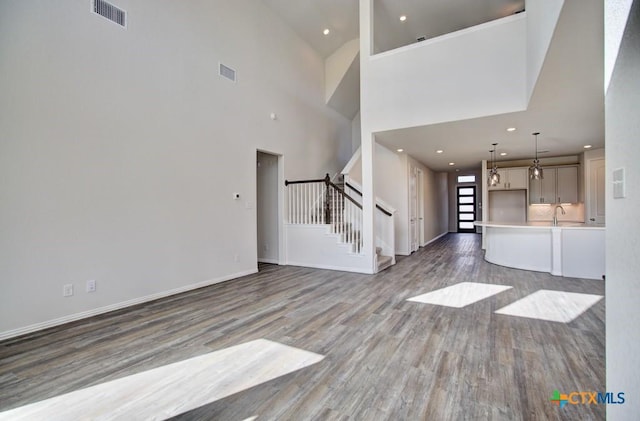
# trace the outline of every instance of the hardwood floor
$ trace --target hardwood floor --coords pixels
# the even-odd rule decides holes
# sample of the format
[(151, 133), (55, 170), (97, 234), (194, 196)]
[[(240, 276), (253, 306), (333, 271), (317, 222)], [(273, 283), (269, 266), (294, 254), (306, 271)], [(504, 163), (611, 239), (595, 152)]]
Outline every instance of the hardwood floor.
[[(177, 416), (182, 420), (243, 420), (256, 416), (258, 420), (548, 420), (599, 420), (605, 417), (605, 405), (567, 405), (561, 408), (549, 402), (554, 391), (605, 391), (605, 303), (602, 299), (569, 324), (498, 314), (494, 312), (541, 289), (604, 295), (603, 281), (564, 278), (496, 266), (483, 261), (478, 234), (450, 234), (408, 257), (402, 258), (391, 268), (374, 276), (287, 266), (261, 265), (257, 274), (14, 339), (0, 342), (0, 411), (6, 410), (260, 338), (263, 338), (326, 356), (318, 363)], [(406, 301), (410, 298), (462, 282), (505, 285), (513, 287), (461, 308)]]

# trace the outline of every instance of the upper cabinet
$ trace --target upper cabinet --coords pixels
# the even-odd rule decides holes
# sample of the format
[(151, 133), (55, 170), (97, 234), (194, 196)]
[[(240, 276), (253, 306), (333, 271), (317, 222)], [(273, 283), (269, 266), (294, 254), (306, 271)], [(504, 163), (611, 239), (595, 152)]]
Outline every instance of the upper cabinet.
[(527, 178), (528, 170), (525, 166), (520, 168), (502, 168), (497, 170), (500, 176), (500, 184), (493, 186), (488, 187), (489, 190), (504, 190), (527, 189)]
[(578, 167), (573, 166), (571, 167), (562, 167), (557, 169), (557, 199), (558, 203), (578, 203)]
[(573, 203), (578, 203), (578, 166), (554, 167), (544, 167), (544, 178), (541, 180), (530, 180), (529, 185), (529, 204), (536, 204)]

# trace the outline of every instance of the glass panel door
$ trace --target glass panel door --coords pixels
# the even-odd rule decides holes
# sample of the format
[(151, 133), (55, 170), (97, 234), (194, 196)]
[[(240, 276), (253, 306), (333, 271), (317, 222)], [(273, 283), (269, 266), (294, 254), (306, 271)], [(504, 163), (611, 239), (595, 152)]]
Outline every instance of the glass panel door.
[(475, 212), (476, 206), (476, 186), (463, 186), (457, 187), (457, 214), (458, 232), (476, 233), (476, 231), (473, 223), (476, 218)]

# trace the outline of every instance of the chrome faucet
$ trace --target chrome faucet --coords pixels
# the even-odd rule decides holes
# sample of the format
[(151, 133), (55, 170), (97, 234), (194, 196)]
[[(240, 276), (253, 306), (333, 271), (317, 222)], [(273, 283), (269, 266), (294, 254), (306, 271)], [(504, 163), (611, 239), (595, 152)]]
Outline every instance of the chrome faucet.
[(564, 209), (561, 205), (556, 205), (555, 210), (554, 208), (553, 225), (556, 226), (557, 226), (558, 222), (557, 214), (557, 210), (560, 209), (562, 213), (562, 215), (565, 215), (566, 213)]

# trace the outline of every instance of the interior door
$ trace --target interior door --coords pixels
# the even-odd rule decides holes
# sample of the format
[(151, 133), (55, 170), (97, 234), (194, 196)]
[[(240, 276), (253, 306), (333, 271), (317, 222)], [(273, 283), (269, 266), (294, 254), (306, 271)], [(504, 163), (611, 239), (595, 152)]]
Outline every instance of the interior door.
[(460, 233), (475, 233), (476, 231), (474, 224), (476, 217), (475, 209), (476, 209), (476, 186), (457, 186), (457, 209), (458, 231)]
[(589, 196), (588, 201), (588, 216), (589, 222), (603, 224), (605, 223), (605, 160), (601, 158), (592, 160), (589, 161), (590, 170), (589, 179), (589, 188), (588, 192)]
[(409, 205), (410, 213), (409, 217), (410, 221), (409, 233), (410, 239), (410, 248), (411, 252), (418, 250), (418, 228), (419, 224), (417, 219), (418, 217), (418, 205), (417, 182), (417, 169), (413, 166), (410, 171), (409, 184)]
[(421, 247), (425, 244), (425, 238), (424, 203), (424, 175), (422, 171), (418, 168), (418, 175), (417, 179), (418, 183), (417, 195), (418, 207), (418, 237), (418, 246)]

